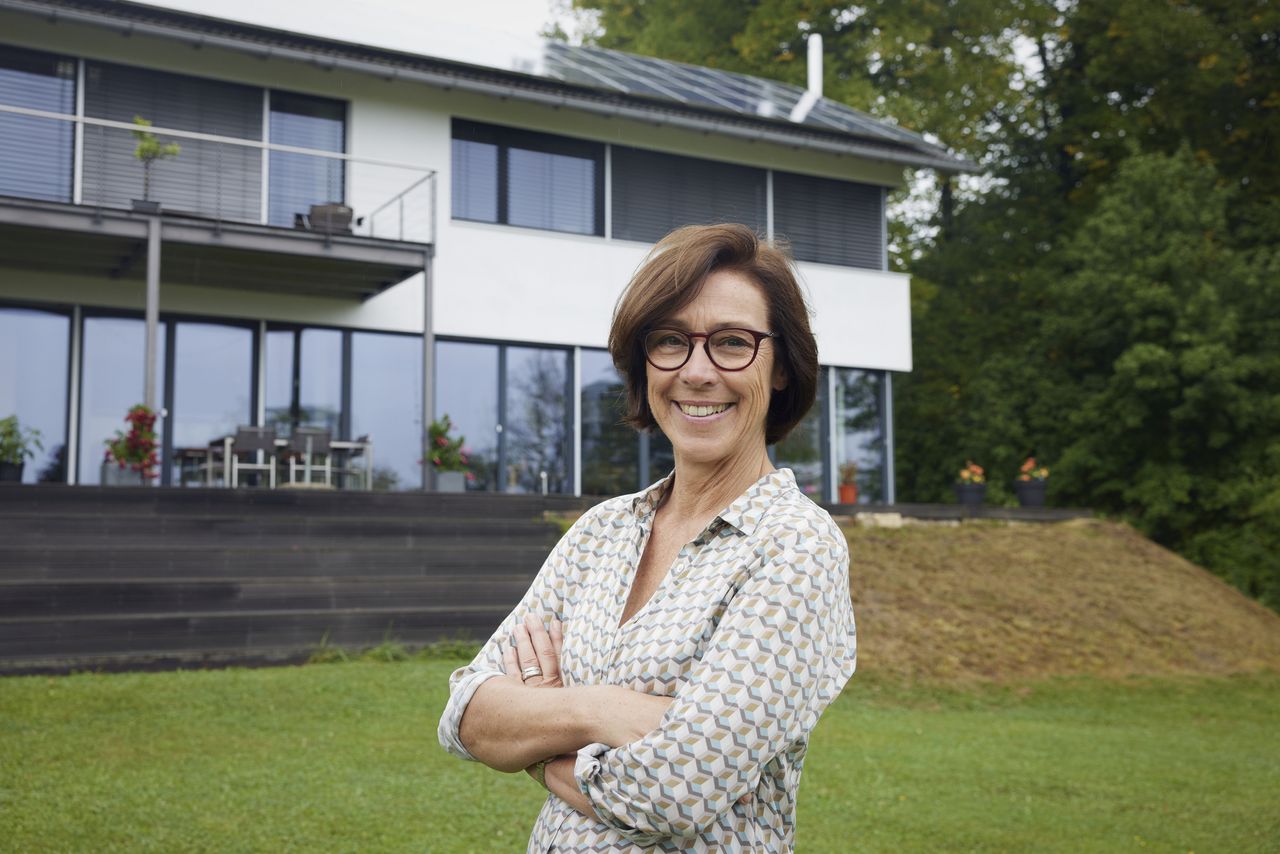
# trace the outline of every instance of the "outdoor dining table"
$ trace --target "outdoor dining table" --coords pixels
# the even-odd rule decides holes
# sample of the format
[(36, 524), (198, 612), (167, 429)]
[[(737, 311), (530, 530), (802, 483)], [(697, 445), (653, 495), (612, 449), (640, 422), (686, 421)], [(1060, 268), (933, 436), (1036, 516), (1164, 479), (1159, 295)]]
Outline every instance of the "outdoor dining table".
[[(372, 441), (346, 440), (330, 440), (329, 451), (345, 453), (348, 459), (357, 455), (363, 455), (365, 459), (364, 476), (364, 489), (372, 489), (373, 461), (373, 445)], [(223, 481), (226, 488), (235, 487), (226, 476), (226, 461), (230, 459), (234, 442), (234, 434), (213, 439), (209, 444), (209, 461), (206, 467), (206, 486), (214, 487), (212, 456), (214, 451), (221, 450), (223, 462)], [(274, 444), (279, 450), (288, 447), (288, 438), (276, 438)], [(309, 460), (304, 466), (305, 477), (309, 483), (311, 472), (311, 468)]]

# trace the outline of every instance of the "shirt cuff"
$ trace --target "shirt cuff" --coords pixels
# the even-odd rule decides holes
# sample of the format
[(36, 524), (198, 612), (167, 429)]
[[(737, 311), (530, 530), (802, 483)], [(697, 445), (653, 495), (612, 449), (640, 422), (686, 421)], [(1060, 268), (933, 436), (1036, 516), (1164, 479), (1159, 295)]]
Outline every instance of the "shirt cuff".
[(481, 670), (469, 674), (461, 679), (454, 687), (441, 717), (438, 729), (438, 738), (442, 747), (451, 754), (467, 761), (477, 761), (461, 742), (459, 735), (460, 724), (467, 707), (476, 690), (488, 679), (505, 675), (502, 671), (490, 670)]

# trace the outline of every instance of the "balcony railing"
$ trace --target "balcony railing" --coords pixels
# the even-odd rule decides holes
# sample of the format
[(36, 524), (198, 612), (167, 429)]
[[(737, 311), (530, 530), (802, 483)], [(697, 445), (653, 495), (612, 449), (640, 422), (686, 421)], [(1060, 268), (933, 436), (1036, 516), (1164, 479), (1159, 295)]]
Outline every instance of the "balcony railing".
[[(23, 150), (26, 133), (7, 143), (6, 157), (50, 167), (50, 173), (73, 174), (69, 199), (65, 189), (28, 197), (60, 200), (88, 206), (183, 213), (214, 219), (417, 243), (435, 243), (437, 171), (418, 166), (293, 146), (110, 120), (75, 116), (0, 104), (0, 112), (21, 118), (22, 124), (56, 130), (56, 122), (68, 123), (72, 132), (71, 161), (63, 167), (50, 158), (66, 159), (66, 152), (33, 143), (43, 135), (30, 133), (30, 150)], [(0, 190), (27, 196), (28, 191)]]

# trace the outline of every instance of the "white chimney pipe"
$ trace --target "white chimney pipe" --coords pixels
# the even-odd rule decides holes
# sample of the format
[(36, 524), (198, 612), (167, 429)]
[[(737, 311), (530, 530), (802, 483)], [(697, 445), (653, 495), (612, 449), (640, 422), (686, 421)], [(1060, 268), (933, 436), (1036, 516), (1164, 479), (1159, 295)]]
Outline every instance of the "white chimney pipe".
[(808, 36), (807, 65), (807, 89), (819, 98), (823, 96), (823, 40), (821, 34), (813, 33)]

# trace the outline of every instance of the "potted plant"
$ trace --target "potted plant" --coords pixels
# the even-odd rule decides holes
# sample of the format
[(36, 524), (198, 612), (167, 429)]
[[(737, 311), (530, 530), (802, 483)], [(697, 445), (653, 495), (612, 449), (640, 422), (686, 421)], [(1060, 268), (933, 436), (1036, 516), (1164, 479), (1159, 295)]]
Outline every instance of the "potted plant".
[(102, 484), (107, 485), (143, 485), (157, 476), (156, 467), (158, 458), (155, 428), (156, 413), (145, 405), (139, 404), (131, 408), (124, 419), (130, 426), (128, 432), (117, 431), (115, 438), (104, 441), (107, 446), (102, 471)]
[[(144, 191), (142, 200), (132, 199), (134, 209), (146, 213), (158, 213), (160, 209), (159, 202), (150, 200), (151, 168), (156, 161), (177, 156), (182, 150), (177, 143), (162, 143), (154, 133), (144, 130), (135, 130), (131, 132), (138, 142), (134, 150), (134, 157), (142, 162), (144, 171)], [(136, 114), (132, 122), (142, 128), (152, 127), (153, 122)]]
[(431, 423), (428, 432), (428, 457), (435, 475), (436, 490), (444, 492), (463, 492), (466, 488), (466, 482), (474, 477), (469, 470), (468, 457), (464, 448), (465, 436), (460, 436), (455, 439), (450, 436), (453, 426), (450, 418), (446, 413), (442, 418)]
[(1044, 507), (1049, 468), (1038, 464), (1034, 457), (1028, 457), (1021, 466), (1019, 473), (1014, 483), (1014, 490), (1020, 505), (1026, 507)]
[(840, 504), (856, 504), (858, 499), (858, 489), (856, 480), (857, 472), (857, 464), (852, 462), (841, 463), (838, 470), (839, 474), (838, 496)]
[(34, 457), (36, 452), (43, 450), (39, 431), (33, 428), (22, 428), (15, 414), (0, 420), (0, 481), (21, 482), (25, 460)]
[(957, 498), (961, 504), (970, 507), (979, 506), (984, 503), (986, 488), (984, 469), (969, 459), (958, 474), (958, 480), (954, 486)]

